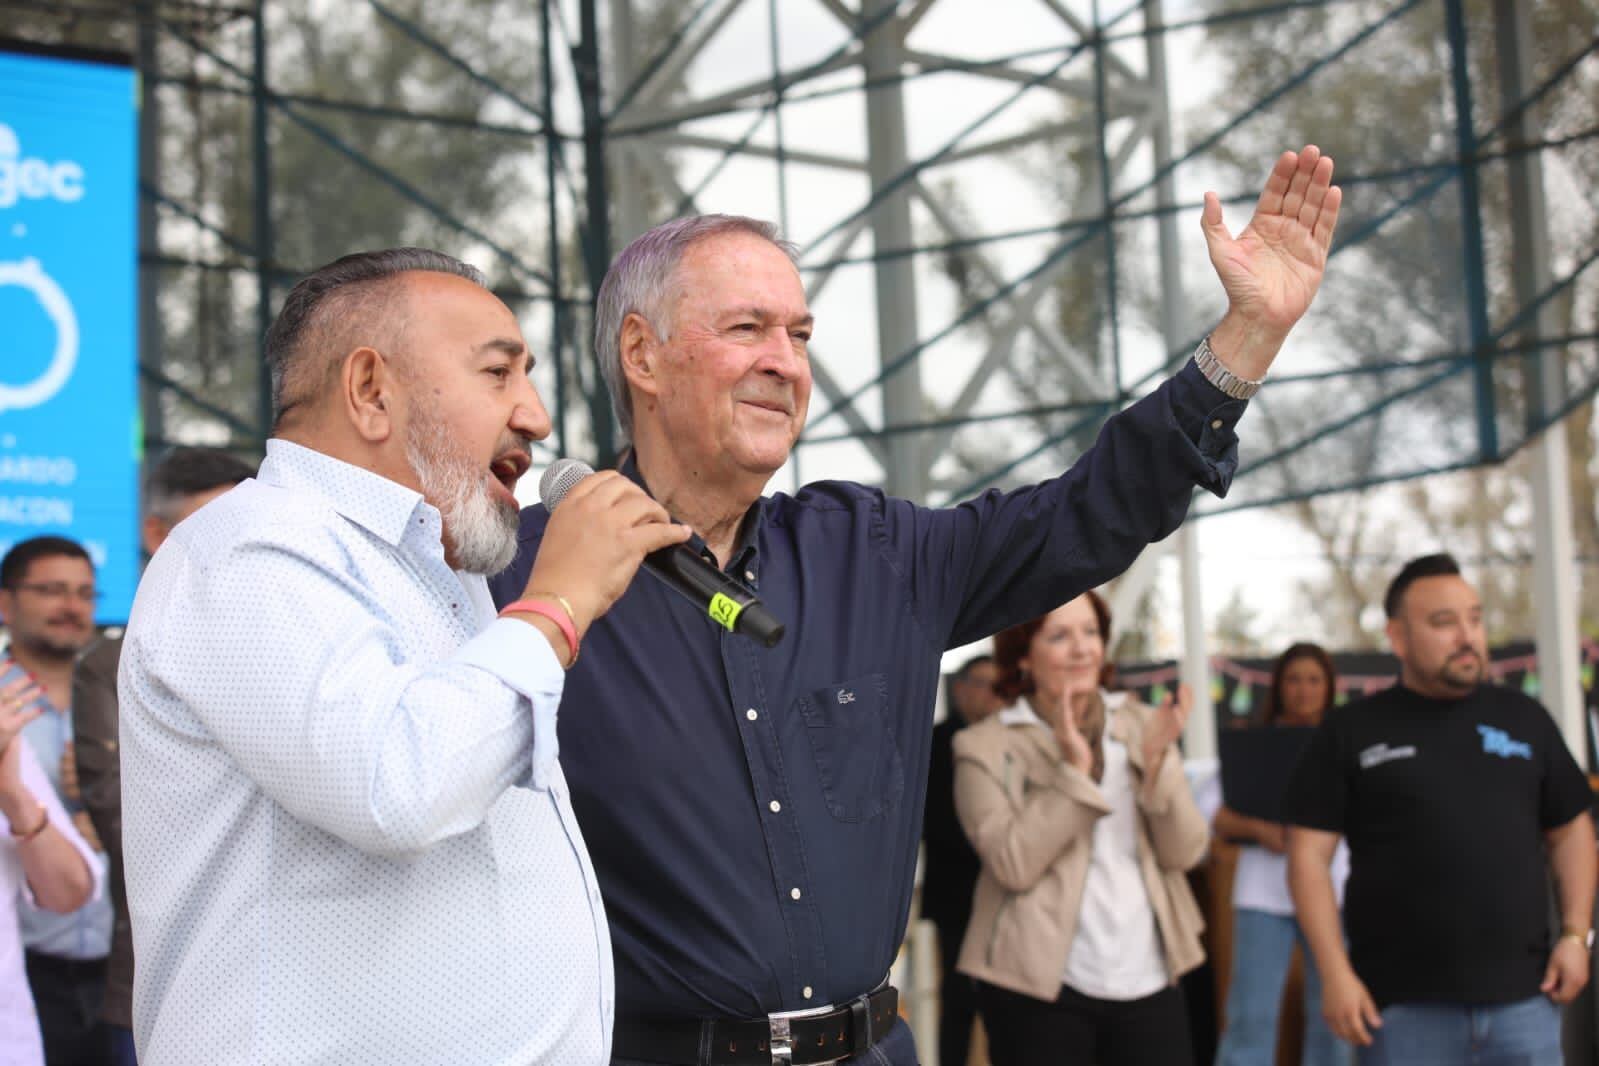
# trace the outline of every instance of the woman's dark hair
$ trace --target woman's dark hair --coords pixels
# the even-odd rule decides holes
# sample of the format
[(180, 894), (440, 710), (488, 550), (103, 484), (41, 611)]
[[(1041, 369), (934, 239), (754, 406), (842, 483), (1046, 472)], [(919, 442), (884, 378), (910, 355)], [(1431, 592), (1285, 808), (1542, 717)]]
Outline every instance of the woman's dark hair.
[(1327, 680), (1326, 699), (1320, 711), (1324, 715), (1334, 703), (1337, 676), (1336, 669), (1329, 653), (1319, 645), (1311, 642), (1299, 642), (1292, 645), (1279, 656), (1273, 668), (1266, 706), (1265, 724), (1271, 725), (1281, 716), (1283, 709), (1282, 691), (1286, 670), (1293, 662), (1303, 659), (1311, 659), (1320, 666)]
[[(994, 659), (999, 672), (995, 685), (996, 690), (1005, 703), (1012, 703), (1021, 696), (1034, 691), (1032, 678), (1023, 675), (1019, 662), (1028, 655), (1032, 639), (1042, 627), (1046, 614), (1027, 621), (1007, 628), (994, 637)], [(1090, 590), (1084, 594), (1088, 599), (1097, 621), (1101, 638), (1108, 656), (1101, 670), (1100, 687), (1109, 687), (1114, 678), (1115, 670), (1108, 657), (1111, 640), (1111, 613), (1105, 601), (1097, 592)]]

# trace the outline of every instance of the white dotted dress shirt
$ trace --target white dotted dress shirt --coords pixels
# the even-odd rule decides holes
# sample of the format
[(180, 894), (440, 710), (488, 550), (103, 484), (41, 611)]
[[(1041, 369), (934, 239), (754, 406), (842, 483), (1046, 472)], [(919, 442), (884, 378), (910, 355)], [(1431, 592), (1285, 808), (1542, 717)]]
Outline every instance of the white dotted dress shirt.
[(520, 621), (496, 619), (483, 577), (452, 572), (443, 558), (438, 510), (394, 482), (294, 444), (273, 440), (259, 474), (182, 522), (153, 559), (139, 589), (126, 636), (120, 675), (127, 886), (137, 959), (133, 1018), (140, 1059), (160, 1066), (606, 1063), (614, 999), (610, 943), (599, 894), (556, 756), (555, 720), (564, 676), (545, 637)]

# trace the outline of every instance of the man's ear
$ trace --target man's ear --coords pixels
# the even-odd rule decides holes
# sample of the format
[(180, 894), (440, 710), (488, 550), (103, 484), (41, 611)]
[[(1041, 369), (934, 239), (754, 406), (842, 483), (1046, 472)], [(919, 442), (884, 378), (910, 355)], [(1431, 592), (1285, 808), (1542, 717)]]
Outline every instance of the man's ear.
[(371, 443), (382, 443), (393, 433), (394, 408), (398, 390), (393, 368), (383, 356), (373, 348), (363, 346), (352, 351), (344, 359), (339, 377), (340, 393), (347, 416), (359, 436)]
[(660, 344), (653, 328), (644, 316), (635, 311), (625, 316), (620, 330), (619, 349), (623, 377), (630, 387), (652, 397), (659, 392), (660, 384), (657, 374), (656, 357)]
[(141, 543), (147, 555), (153, 556), (171, 530), (171, 526), (163, 519), (154, 514), (146, 514), (141, 521)]
[(1391, 618), (1386, 623), (1385, 630), (1391, 649), (1395, 656), (1401, 660), (1405, 657), (1408, 633), (1402, 620), (1398, 618)]

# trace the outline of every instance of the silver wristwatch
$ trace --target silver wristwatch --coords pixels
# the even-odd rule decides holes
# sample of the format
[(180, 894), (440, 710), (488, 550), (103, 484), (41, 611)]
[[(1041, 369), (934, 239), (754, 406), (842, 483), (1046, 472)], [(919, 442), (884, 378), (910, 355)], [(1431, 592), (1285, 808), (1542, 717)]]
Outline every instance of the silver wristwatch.
[(1262, 387), (1263, 381), (1244, 379), (1234, 374), (1223, 365), (1213, 351), (1207, 335), (1200, 343), (1193, 356), (1196, 366), (1208, 381), (1229, 397), (1242, 400), (1250, 399)]

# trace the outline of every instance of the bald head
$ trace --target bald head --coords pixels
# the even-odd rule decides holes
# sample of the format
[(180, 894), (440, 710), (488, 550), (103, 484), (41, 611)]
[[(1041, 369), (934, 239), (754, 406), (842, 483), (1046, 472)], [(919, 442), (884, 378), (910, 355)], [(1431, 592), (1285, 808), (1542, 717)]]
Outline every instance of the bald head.
[(405, 322), (405, 275), (420, 272), (456, 275), (486, 289), (487, 281), (480, 271), (446, 254), (421, 248), (398, 248), (347, 255), (306, 276), (292, 289), (265, 339), (265, 354), (270, 373), (275, 426), (281, 429), (292, 418), (315, 405), (317, 397), (331, 393), (344, 357), (357, 348), (369, 347), (396, 358)]

